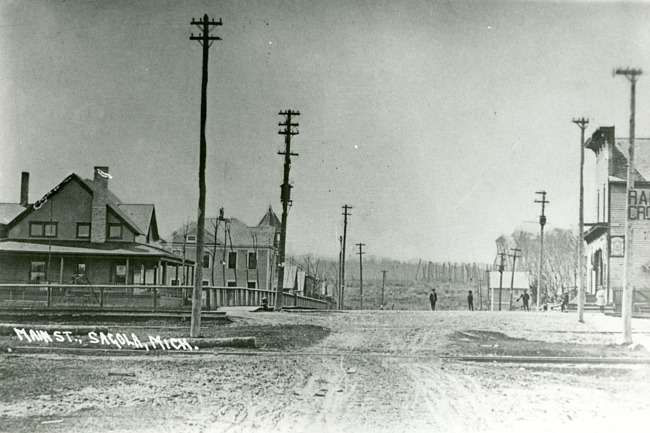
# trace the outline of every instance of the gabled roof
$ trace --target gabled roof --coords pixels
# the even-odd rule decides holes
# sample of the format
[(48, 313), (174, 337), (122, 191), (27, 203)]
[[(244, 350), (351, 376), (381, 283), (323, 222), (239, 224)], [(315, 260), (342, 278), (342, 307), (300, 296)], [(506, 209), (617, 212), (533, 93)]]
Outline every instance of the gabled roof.
[[(12, 227), (45, 203), (53, 196), (57, 194), (60, 189), (72, 181), (76, 182), (89, 192), (92, 196), (97, 186), (93, 181), (81, 179), (77, 174), (72, 173), (48, 192), (41, 199), (25, 208), (8, 223), (8, 227)], [(117, 217), (121, 219), (125, 223), (135, 232), (140, 235), (146, 234), (131, 218), (127, 213), (118, 206), (121, 202), (108, 188), (106, 192), (107, 207), (113, 211)]]
[(269, 208), (267, 212), (257, 226), (259, 227), (262, 226), (271, 226), (276, 228), (280, 228), (281, 226), (281, 222), (273, 211), (271, 206), (269, 206)]
[(0, 203), (0, 224), (7, 224), (17, 217), (21, 213), (27, 209), (18, 203)]
[(129, 216), (132, 221), (142, 230), (143, 234), (148, 234), (153, 224), (154, 234), (157, 238), (158, 235), (155, 218), (155, 209), (153, 204), (130, 204), (118, 203), (117, 205), (125, 214)]

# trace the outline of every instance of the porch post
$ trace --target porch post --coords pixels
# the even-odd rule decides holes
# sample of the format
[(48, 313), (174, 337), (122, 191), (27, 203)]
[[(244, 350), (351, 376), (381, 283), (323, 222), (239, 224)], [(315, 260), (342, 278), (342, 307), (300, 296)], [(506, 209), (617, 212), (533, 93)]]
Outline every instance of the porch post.
[(60, 260), (60, 273), (59, 284), (63, 284), (63, 280), (64, 262), (64, 257), (62, 256)]

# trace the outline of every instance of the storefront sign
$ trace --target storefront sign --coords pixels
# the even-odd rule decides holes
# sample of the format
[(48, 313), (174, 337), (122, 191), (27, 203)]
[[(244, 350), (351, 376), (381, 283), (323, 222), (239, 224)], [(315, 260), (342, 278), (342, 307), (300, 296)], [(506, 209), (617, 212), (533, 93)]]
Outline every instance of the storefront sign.
[(623, 236), (612, 236), (610, 239), (610, 257), (623, 257), (625, 250), (625, 241)]
[(628, 220), (650, 220), (650, 190), (638, 189), (632, 189), (628, 191), (627, 214)]

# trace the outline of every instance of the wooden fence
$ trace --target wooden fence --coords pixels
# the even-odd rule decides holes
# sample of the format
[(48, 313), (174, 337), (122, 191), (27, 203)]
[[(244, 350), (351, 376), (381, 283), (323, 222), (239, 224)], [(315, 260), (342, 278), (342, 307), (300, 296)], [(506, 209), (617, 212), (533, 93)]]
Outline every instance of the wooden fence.
[[(191, 308), (193, 287), (189, 286), (116, 285), (76, 285), (54, 284), (0, 284), (0, 308), (7, 309), (14, 307), (24, 309), (34, 308), (43, 309), (95, 309), (121, 311), (177, 311)], [(210, 310), (226, 306), (259, 306), (266, 297), (271, 308), (275, 303), (276, 295), (275, 291), (236, 287), (221, 287), (203, 286), (202, 310)], [(284, 292), (283, 297), (283, 307), (300, 307), (326, 310), (329, 306), (327, 301)]]

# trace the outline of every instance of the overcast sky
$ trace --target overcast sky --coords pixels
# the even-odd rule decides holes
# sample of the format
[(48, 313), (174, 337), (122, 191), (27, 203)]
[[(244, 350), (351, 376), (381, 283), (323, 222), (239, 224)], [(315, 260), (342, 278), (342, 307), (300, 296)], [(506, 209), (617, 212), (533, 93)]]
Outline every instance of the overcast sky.
[[(255, 226), (270, 204), (280, 217), (283, 136), (277, 134), (280, 110), (300, 110), (299, 133), (291, 143), (296, 153), (291, 170), (293, 204), (288, 219), (288, 252), (336, 257), (344, 203), (353, 206), (348, 228), (348, 250), (354, 258), (353, 244), (363, 242), (369, 255), (438, 261), (493, 261), (497, 236), (522, 228), (537, 231), (540, 206), (534, 203), (536, 190), (548, 191), (548, 227), (578, 228), (579, 128), (570, 121), (574, 117), (589, 117), (588, 137), (598, 126), (616, 125), (617, 136), (628, 137), (629, 84), (623, 77), (612, 78), (612, 68), (625, 65), (650, 71), (650, 3), (582, 2), (379, 0), (281, 0), (179, 1), (3, 0), (0, 4), (0, 202), (18, 202), (21, 170), (31, 172), (30, 201), (35, 201), (72, 172), (89, 179), (94, 165), (108, 165), (113, 176), (109, 186), (126, 203), (154, 203), (163, 237), (197, 214), (201, 68), (201, 46), (190, 39), (191, 19), (206, 14), (224, 22), (214, 33), (222, 37), (210, 50), (207, 137), (207, 215), (215, 217), (222, 206), (226, 215)], [(642, 76), (637, 87), (637, 137), (650, 136), (650, 77)], [(586, 177), (594, 158), (588, 150)]]

